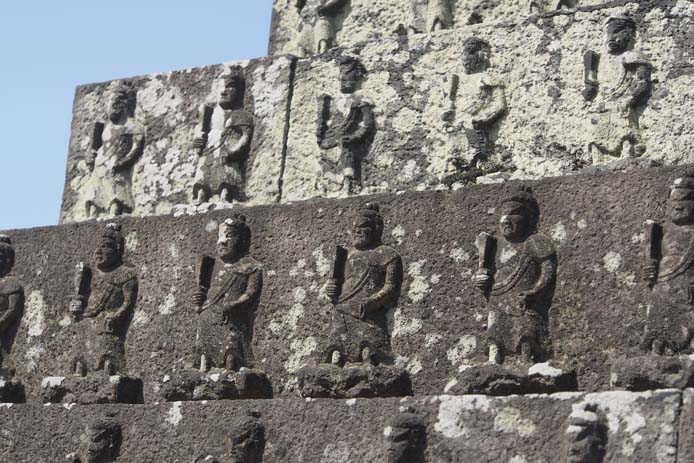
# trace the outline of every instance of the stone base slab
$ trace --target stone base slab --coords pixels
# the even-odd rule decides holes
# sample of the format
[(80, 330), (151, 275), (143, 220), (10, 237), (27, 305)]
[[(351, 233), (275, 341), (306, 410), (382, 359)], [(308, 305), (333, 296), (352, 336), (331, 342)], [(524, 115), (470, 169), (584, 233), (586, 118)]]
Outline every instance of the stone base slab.
[(614, 362), (611, 371), (611, 388), (633, 391), (640, 391), (671, 388), (682, 389), (694, 386), (694, 358), (689, 356), (681, 356), (669, 357), (652, 355), (629, 358)]
[(525, 372), (516, 368), (493, 364), (470, 367), (462, 371), (459, 377), (450, 384), (446, 392), (457, 394), (481, 394), (493, 396), (519, 395), (526, 394), (549, 394), (559, 392), (567, 392), (576, 391), (578, 387), (575, 371), (566, 373), (548, 366), (544, 368), (532, 367)]
[(44, 403), (78, 403), (83, 405), (104, 404), (135, 404), (143, 402), (143, 380), (121, 376), (88, 376), (86, 377), (49, 377), (44, 379), (41, 385), (41, 397)]
[(228, 400), (268, 399), (272, 397), (272, 386), (265, 373), (259, 371), (246, 369), (238, 372), (226, 371), (216, 371), (205, 373), (193, 370), (178, 372), (167, 377), (160, 390), (161, 397), (166, 401)]
[(355, 365), (348, 365), (341, 367), (329, 364), (322, 364), (315, 366), (310, 366), (300, 369), (296, 374), (299, 386), (299, 392), (302, 397), (340, 399), (408, 396), (412, 394), (412, 387), (408, 373), (401, 368), (389, 366)]

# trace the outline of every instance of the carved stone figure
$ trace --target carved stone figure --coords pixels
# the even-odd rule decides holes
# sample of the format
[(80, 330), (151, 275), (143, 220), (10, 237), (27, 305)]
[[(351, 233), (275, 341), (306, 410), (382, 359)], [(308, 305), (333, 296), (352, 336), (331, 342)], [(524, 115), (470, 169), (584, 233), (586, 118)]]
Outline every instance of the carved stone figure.
[(386, 312), (397, 300), (403, 276), (402, 260), (399, 254), (392, 248), (382, 243), (384, 224), (378, 203), (367, 203), (358, 213), (354, 231), (354, 248), (349, 250), (338, 247), (333, 277), (327, 287), (327, 293), (333, 302), (334, 308), (330, 338), (331, 340), (327, 360), (336, 365), (343, 365), (347, 362), (377, 364), (391, 362), (390, 345), (386, 327)]
[(95, 218), (103, 214), (118, 216), (131, 210), (134, 204), (131, 189), (133, 170), (135, 164), (142, 155), (145, 142), (145, 127), (134, 117), (136, 106), (136, 92), (129, 83), (119, 82), (112, 91), (108, 121), (95, 123), (92, 132), (89, 151), (85, 160), (85, 165), (89, 175), (88, 183), (85, 188), (86, 193), (85, 204), (89, 217)]
[(650, 309), (648, 313), (644, 345), (645, 349), (658, 355), (689, 354), (694, 352), (694, 175), (694, 169), (688, 169), (671, 184), (667, 206), (669, 220), (663, 226), (651, 221), (645, 222), (646, 242), (646, 254), (645, 277), (651, 289)]
[[(17, 277), (11, 274), (15, 263), (15, 252), (10, 238), (5, 235), (0, 235), (0, 339), (2, 339), (2, 350), (0, 350), (0, 368), (3, 364), (3, 358), (5, 347), (5, 343), (8, 342), (7, 336), (10, 330), (21, 317), (23, 313), (24, 303), (24, 289)], [(8, 372), (0, 369), (0, 379), (6, 376)]]
[(200, 269), (199, 290), (193, 295), (193, 301), (198, 310), (196, 345), (200, 370), (206, 372), (213, 368), (221, 368), (236, 372), (242, 367), (248, 367), (251, 357), (251, 338), (253, 330), (254, 312), (258, 302), (262, 288), (262, 265), (249, 255), (251, 240), (251, 231), (244, 216), (237, 215), (232, 219), (227, 220), (220, 228), (218, 247), (219, 258), (217, 262), (211, 258), (204, 258)]
[(138, 279), (134, 268), (124, 262), (125, 240), (121, 232), (121, 226), (117, 224), (108, 224), (104, 229), (99, 246), (95, 253), (96, 267), (94, 271), (85, 264), (78, 264), (75, 282), (75, 296), (70, 305), (70, 311), (74, 321), (82, 332), (77, 340), (76, 355), (71, 366), (73, 373), (82, 376), (100, 371), (105, 375), (115, 375), (125, 368), (125, 340), (129, 320), (133, 313), (137, 298), (138, 288)]
[(196, 130), (196, 137), (192, 146), (200, 156), (195, 176), (194, 197), (197, 203), (207, 202), (212, 196), (218, 195), (221, 203), (244, 200), (244, 180), (246, 165), (253, 137), (254, 127), (254, 116), (243, 109), (246, 83), (242, 69), (233, 68), (230, 73), (222, 78), (223, 88), (215, 105), (203, 105), (200, 109), (200, 122)]
[(299, 57), (304, 58), (313, 54), (323, 53), (337, 46), (336, 35), (345, 15), (349, 12), (350, 0), (296, 0), (296, 7), (303, 20), (302, 28), (297, 41), (292, 48), (291, 52)]
[(468, 146), (472, 153), (471, 159), (467, 161), (471, 168), (475, 168), (489, 161), (494, 149), (494, 134), (499, 122), (507, 112), (507, 106), (505, 92), (505, 86), (489, 73), (491, 50), (489, 44), (483, 40), (472, 36), (464, 42), (463, 59), (464, 76), (452, 75), (449, 80), (449, 87), (446, 91), (449, 99), (449, 107), (442, 116), (447, 130), (452, 133), (463, 132), (466, 137)]
[(386, 453), (386, 463), (424, 463), (425, 459), (425, 452), (427, 445), (427, 432), (425, 424), (419, 416), (412, 413), (402, 413), (390, 422), (384, 434)]
[(107, 463), (117, 461), (119, 455), (122, 442), (122, 430), (119, 424), (106, 421), (97, 421), (88, 424), (85, 432), (82, 436), (82, 440), (79, 453), (68, 456), (71, 463)]
[(257, 413), (252, 413), (233, 424), (231, 435), (231, 455), (230, 462), (241, 463), (262, 463), (265, 446), (265, 427), (259, 419), (260, 415)]
[(630, 157), (642, 155), (647, 149), (642, 139), (639, 118), (650, 97), (652, 88), (651, 76), (652, 66), (645, 56), (633, 50), (636, 33), (636, 23), (632, 18), (623, 16), (609, 18), (607, 25), (607, 53), (599, 54), (590, 50), (584, 57), (584, 85), (583, 95), (590, 113), (590, 138), (587, 151), (619, 158), (627, 148)]
[(557, 268), (557, 258), (554, 245), (549, 238), (536, 232), (540, 212), (538, 204), (529, 187), (520, 187), (514, 191), (503, 201), (499, 226), (499, 235), (495, 237), (483, 232), (478, 239), (479, 257), (479, 269), (474, 280), (487, 299), (489, 306), (488, 337), (490, 362), (499, 364), (511, 357), (516, 357), (522, 364), (531, 364), (546, 361), (551, 351), (547, 325), (548, 310), (552, 300)]
[(348, 194), (356, 192), (360, 189), (362, 176), (361, 168), (363, 160), (368, 153), (376, 131), (376, 124), (372, 105), (363, 99), (358, 91), (360, 84), (367, 72), (362, 65), (355, 57), (342, 57), (339, 61), (342, 99), (338, 101), (337, 108), (348, 108), (345, 114), (340, 109), (336, 113), (332, 107), (333, 98), (326, 95), (319, 97), (318, 108), (318, 117), (317, 138), (320, 149), (327, 150), (338, 147), (341, 151), (339, 164), (343, 174), (343, 190)]
[(567, 422), (565, 459), (566, 463), (602, 463), (605, 457), (608, 431), (605, 422), (598, 414), (595, 406), (578, 404), (580, 405), (575, 406)]
[(450, 7), (449, 0), (410, 0), (410, 6), (412, 22), (410, 26), (410, 33), (433, 32), (451, 28), (453, 25), (453, 18)]

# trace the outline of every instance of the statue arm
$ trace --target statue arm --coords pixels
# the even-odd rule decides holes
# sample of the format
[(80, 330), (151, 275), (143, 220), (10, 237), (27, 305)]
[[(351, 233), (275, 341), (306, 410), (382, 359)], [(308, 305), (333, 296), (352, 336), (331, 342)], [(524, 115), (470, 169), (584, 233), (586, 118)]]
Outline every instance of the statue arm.
[(0, 315), (0, 334), (4, 333), (5, 330), (16, 321), (20, 314), (22, 309), (22, 305), (23, 295), (20, 293), (14, 293), (9, 296), (8, 309)]
[(141, 132), (133, 135), (133, 144), (131, 149), (128, 154), (118, 161), (114, 166), (114, 171), (126, 169), (132, 166), (137, 160), (141, 155), (143, 151), (145, 138), (144, 133)]
[(252, 139), (253, 131), (253, 127), (245, 125), (240, 127), (239, 127), (242, 133), (242, 135), (238, 142), (230, 149), (227, 158), (227, 162), (233, 162), (242, 160), (243, 155), (248, 152), (246, 151), (250, 146)]
[(342, 8), (348, 4), (350, 0), (324, 0), (319, 7), (319, 12), (326, 15), (335, 14)]
[(90, 142), (90, 149), (86, 157), (85, 161), (90, 172), (93, 171), (98, 151), (103, 145), (103, 137), (104, 123), (100, 122), (96, 122), (93, 126)]
[(262, 287), (262, 270), (257, 269), (252, 273), (250, 274), (245, 292), (239, 297), (233, 301), (227, 303), (225, 302), (223, 309), (224, 313), (229, 313), (245, 307), (249, 304), (258, 299), (260, 295)]
[(402, 281), (403, 269), (401, 258), (399, 256), (391, 261), (386, 267), (386, 274), (384, 284), (380, 290), (366, 298), (362, 303), (361, 310), (361, 318), (365, 318), (367, 314), (381, 311), (396, 300), (401, 281)]
[(368, 135), (375, 131), (376, 127), (375, 118), (372, 105), (366, 104), (359, 108), (362, 114), (362, 120), (363, 122), (354, 133), (350, 134), (345, 137), (345, 141), (351, 143), (363, 141)]
[(500, 86), (492, 87), (492, 94), (491, 103), (485, 107), (482, 107), (473, 119), (473, 124), (478, 124), (484, 126), (491, 125), (504, 115), (507, 109), (507, 104), (504, 87)]
[(330, 107), (332, 99), (326, 95), (324, 95), (318, 98), (318, 119), (316, 135), (317, 135), (317, 141), (320, 148), (325, 150), (334, 148), (338, 146), (338, 140), (334, 137), (328, 135), (328, 125), (331, 118)]
[(556, 265), (552, 258), (546, 258), (541, 265), (539, 278), (535, 284), (530, 290), (526, 292), (526, 298), (532, 298), (538, 296), (554, 281), (556, 273)]
[(115, 311), (111, 317), (111, 323), (119, 325), (126, 321), (130, 313), (134, 308), (136, 303), (138, 287), (138, 283), (136, 279), (132, 279), (125, 283), (122, 290), (124, 298), (123, 303), (120, 308)]
[(636, 70), (636, 82), (631, 90), (627, 106), (630, 107), (635, 107), (642, 103), (648, 96), (652, 88), (651, 77), (651, 71), (649, 65), (645, 64), (640, 64)]

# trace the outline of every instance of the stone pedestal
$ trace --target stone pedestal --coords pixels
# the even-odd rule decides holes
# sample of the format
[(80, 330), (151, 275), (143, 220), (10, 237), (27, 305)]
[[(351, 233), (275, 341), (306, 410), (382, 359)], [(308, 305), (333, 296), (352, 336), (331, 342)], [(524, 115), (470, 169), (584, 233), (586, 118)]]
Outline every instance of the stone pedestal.
[(412, 395), (412, 388), (409, 374), (403, 369), (392, 366), (355, 365), (347, 364), (344, 368), (330, 364), (320, 364), (315, 366), (308, 366), (301, 369), (296, 373), (300, 396), (308, 398), (321, 398), (344, 399), (356, 398), (397, 397)]
[(689, 388), (694, 386), (694, 356), (682, 356), (668, 357), (651, 355), (629, 358), (617, 361), (612, 364), (610, 382), (610, 386), (614, 389), (620, 389), (632, 391), (642, 391), (658, 389), (668, 389), (672, 388), (681, 389)]
[(470, 367), (462, 371), (458, 378), (447, 386), (445, 393), (460, 394), (481, 394), (493, 396), (521, 395), (526, 394), (546, 394), (577, 390), (577, 380), (575, 372), (566, 373), (547, 364), (537, 364), (526, 370), (521, 367), (506, 366), (491, 364)]
[(237, 372), (222, 370), (205, 373), (194, 370), (182, 371), (166, 376), (159, 392), (164, 401), (230, 400), (269, 399), (273, 396), (271, 383), (263, 371), (243, 369)]
[(76, 403), (85, 405), (100, 404), (134, 404), (143, 403), (143, 383), (141, 379), (132, 378), (121, 376), (90, 376), (82, 377), (74, 376), (72, 377), (49, 377), (44, 379), (41, 384), (41, 398), (44, 403)]

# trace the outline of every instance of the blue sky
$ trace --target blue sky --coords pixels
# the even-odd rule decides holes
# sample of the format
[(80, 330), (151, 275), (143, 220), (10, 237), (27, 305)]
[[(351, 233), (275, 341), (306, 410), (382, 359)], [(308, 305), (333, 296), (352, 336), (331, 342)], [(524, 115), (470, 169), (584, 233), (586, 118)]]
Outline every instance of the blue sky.
[(200, 3), (180, 0), (119, 0), (115, 3), (90, 0), (7, 0), (0, 8), (0, 154), (3, 176), (0, 187), (0, 230), (57, 224), (64, 181), (74, 88), (80, 84), (242, 59), (248, 59), (266, 55), (271, 13), (271, 0), (206, 0)]

